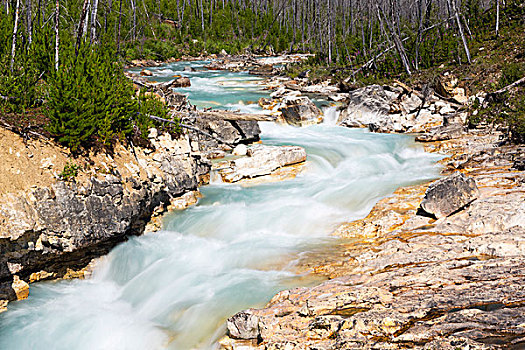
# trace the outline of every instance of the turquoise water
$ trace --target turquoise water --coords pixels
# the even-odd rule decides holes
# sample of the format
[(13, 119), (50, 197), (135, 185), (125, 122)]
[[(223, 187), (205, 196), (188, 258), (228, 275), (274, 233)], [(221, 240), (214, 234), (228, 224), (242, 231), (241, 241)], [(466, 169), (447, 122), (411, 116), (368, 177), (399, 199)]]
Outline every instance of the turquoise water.
[[(226, 74), (222, 71), (210, 71), (205, 69), (204, 66), (211, 62), (207, 61), (196, 61), (194, 62), (178, 62), (159, 67), (147, 68), (154, 73), (153, 77), (147, 78), (152, 81), (165, 82), (172, 80), (174, 75), (189, 77), (192, 85), (191, 87), (175, 89), (175, 91), (186, 94), (193, 104), (200, 108), (208, 108), (234, 110), (238, 110), (248, 113), (261, 111), (257, 103), (261, 97), (268, 97), (268, 92), (259, 84), (263, 79), (245, 72), (231, 73)], [(190, 72), (184, 71), (185, 66), (195, 68), (195, 72)], [(131, 72), (138, 73), (143, 69), (135, 68), (130, 70)]]
[[(275, 145), (291, 144), (306, 147), (308, 160), (304, 171), (293, 180), (247, 187), (217, 183), (201, 188), (204, 198), (194, 207), (167, 215), (161, 232), (133, 238), (117, 247), (99, 263), (91, 279), (32, 284), (30, 299), (8, 305), (10, 311), (0, 315), (0, 349), (211, 349), (224, 331), (224, 322), (227, 317), (245, 308), (262, 306), (278, 291), (304, 284), (307, 279), (294, 273), (294, 266), (302, 253), (331, 241), (330, 234), (338, 223), (365, 216), (377, 200), (401, 186), (435, 178), (439, 170), (435, 165), (438, 156), (424, 153), (409, 136), (373, 134), (363, 130), (341, 128), (328, 124), (304, 128), (295, 128), (262, 123), (263, 143)], [(247, 81), (254, 78), (241, 73), (201, 72), (202, 84), (214, 86), (220, 93), (215, 95), (220, 104), (229, 101), (246, 101), (263, 92), (259, 86)], [(189, 92), (191, 102), (204, 101), (213, 96), (195, 82)], [(242, 79), (243, 90), (230, 89), (216, 82)], [(335, 109), (326, 109), (327, 120), (334, 120)], [(170, 65), (171, 70), (184, 64)]]

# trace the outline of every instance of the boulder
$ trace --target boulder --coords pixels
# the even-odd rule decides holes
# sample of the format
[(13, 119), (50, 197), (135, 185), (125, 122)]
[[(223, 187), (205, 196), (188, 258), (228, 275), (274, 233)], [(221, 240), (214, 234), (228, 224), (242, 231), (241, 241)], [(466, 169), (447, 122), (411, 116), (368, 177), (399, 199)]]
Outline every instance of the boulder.
[(400, 107), (402, 112), (408, 113), (412, 113), (417, 111), (421, 106), (422, 102), (423, 102), (421, 98), (414, 93), (412, 93), (408, 95), (404, 95), (399, 104)]
[(460, 137), (462, 135), (465, 133), (465, 127), (460, 124), (453, 124), (446, 126), (440, 126), (433, 129), (428, 133), (423, 134), (416, 137), (416, 140), (420, 142), (428, 142), (448, 140)]
[(323, 120), (323, 114), (321, 110), (315, 106), (315, 105), (308, 97), (302, 96), (292, 96), (285, 98), (283, 102), (284, 106), (280, 108), (280, 110), (284, 119), (288, 124), (301, 127), (321, 123)]
[(248, 147), (245, 157), (239, 158), (227, 163), (227, 165), (218, 170), (223, 180), (230, 183), (239, 181), (246, 178), (252, 178), (271, 174), (273, 171), (285, 166), (301, 163), (305, 161), (307, 157), (305, 149), (298, 146), (275, 146), (256, 145)]
[(243, 144), (239, 144), (241, 145), (236, 146), (232, 152), (233, 155), (241, 156), (245, 156), (247, 153), (247, 146)]
[(274, 69), (273, 65), (269, 64), (265, 65), (257, 66), (249, 71), (249, 74), (256, 75), (265, 76), (269, 76), (273, 74), (274, 70)]
[(140, 74), (142, 76), (153, 76), (153, 73), (149, 70), (145, 69), (141, 71)]
[(188, 87), (192, 86), (191, 85), (191, 82), (189, 78), (187, 77), (178, 77), (180, 78), (176, 78), (171, 85), (175, 88)]
[(192, 67), (188, 66), (184, 68), (184, 71), (187, 72), (193, 72), (197, 71)]
[[(261, 132), (257, 121), (227, 120), (222, 119), (211, 116), (198, 115), (194, 115), (185, 118), (185, 123), (216, 137), (224, 141), (230, 145), (246, 144), (259, 141), (259, 136)], [(216, 140), (197, 132), (189, 130), (188, 132), (191, 141), (194, 141), (198, 146), (200, 151), (207, 152), (225, 146)]]
[(420, 206), (423, 211), (438, 218), (446, 217), (460, 210), (472, 202), (479, 197), (479, 191), (474, 179), (468, 177), (461, 173), (457, 172), (430, 185), (427, 190)]
[(248, 311), (244, 311), (238, 313), (227, 320), (227, 326), (229, 334), (232, 338), (241, 339), (254, 339), (258, 338), (259, 334), (259, 327), (258, 329), (259, 318)]

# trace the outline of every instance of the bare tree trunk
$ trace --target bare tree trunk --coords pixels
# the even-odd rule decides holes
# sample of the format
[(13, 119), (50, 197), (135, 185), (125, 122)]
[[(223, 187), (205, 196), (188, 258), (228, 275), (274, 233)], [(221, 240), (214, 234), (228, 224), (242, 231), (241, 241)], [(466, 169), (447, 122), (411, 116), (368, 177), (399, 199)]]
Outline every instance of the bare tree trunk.
[(132, 36), (131, 34), (132, 41), (135, 41), (136, 35), (136, 5), (135, 0), (130, 0), (131, 5), (132, 9)]
[(59, 25), (60, 9), (60, 5), (59, 0), (56, 0), (55, 17), (55, 70), (58, 71), (59, 67)]
[[(412, 75), (410, 68), (409, 62), (402, 42), (392, 24), (386, 16), (383, 11), (376, 2), (377, 9), (379, 21), (381, 22), (385, 22), (387, 27), (394, 42), (396, 48), (400, 57), (405, 70), (408, 75)], [(385, 17), (384, 21), (381, 16), (381, 12)]]
[(82, 11), (80, 17), (80, 21), (78, 27), (77, 38), (75, 48), (75, 54), (78, 55), (78, 51), (80, 47), (83, 35), (84, 29), (84, 25), (86, 17), (89, 0), (85, 0), (83, 6)]
[(93, 44), (96, 40), (96, 28), (97, 22), (96, 20), (98, 8), (98, 0), (93, 0), (93, 6), (91, 16), (91, 30), (90, 43)]
[(121, 32), (122, 14), (122, 1), (124, 0), (120, 0), (119, 9), (119, 18), (118, 23), (117, 42), (117, 56), (120, 52), (120, 42)]
[(414, 67), (417, 72), (419, 69), (419, 50), (422, 39), (422, 33), (423, 25), (425, 14), (426, 7), (425, 0), (418, 0), (418, 9), (419, 21), (417, 37), (416, 41), (415, 54), (415, 58)]
[(471, 62), (471, 58), (470, 53), (465, 35), (464, 34), (463, 28), (456, 5), (455, 0), (447, 0), (450, 5), (457, 22), (459, 32), (462, 40), (468, 63), (470, 64)]
[(201, 23), (201, 25), (203, 34), (203, 36), (205, 32), (204, 15), (203, 6), (203, 2), (204, 1), (200, 0), (199, 4), (200, 6)]
[(328, 9), (327, 7), (328, 15), (328, 63), (331, 64), (332, 62), (332, 46), (331, 27), (331, 8), (330, 3), (331, 5), (331, 0), (328, 0)]
[(32, 42), (32, 4), (31, 0), (27, 0), (26, 5), (27, 23), (28, 43), (31, 44)]
[(499, 33), (499, 29), (500, 11), (500, 0), (496, 0), (496, 9), (497, 7), (496, 16), (496, 37), (498, 37)]
[(11, 72), (13, 72), (14, 66), (15, 57), (16, 49), (16, 45), (18, 28), (19, 14), (20, 0), (17, 0), (16, 4), (15, 13), (15, 20), (12, 38), (11, 58), (10, 67)]

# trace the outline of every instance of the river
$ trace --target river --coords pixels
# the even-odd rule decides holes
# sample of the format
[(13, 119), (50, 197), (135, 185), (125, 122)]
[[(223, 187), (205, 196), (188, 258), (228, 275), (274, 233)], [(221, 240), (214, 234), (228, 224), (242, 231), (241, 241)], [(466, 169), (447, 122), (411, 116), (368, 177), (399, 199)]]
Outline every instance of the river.
[[(312, 276), (298, 275), (294, 268), (302, 254), (337, 240), (329, 235), (340, 223), (365, 216), (377, 201), (400, 186), (422, 182), (438, 176), (437, 155), (428, 154), (415, 144), (412, 136), (375, 134), (362, 130), (333, 126), (335, 108), (325, 108), (328, 123), (306, 128), (297, 128), (261, 122), (262, 139), (265, 144), (278, 145), (291, 144), (305, 147), (308, 154), (307, 163), (302, 173), (292, 180), (248, 186), (214, 183), (201, 189), (204, 196), (195, 207), (165, 215), (163, 231), (131, 238), (98, 262), (92, 278), (85, 280), (57, 281), (31, 284), (30, 299), (9, 304), (9, 311), (0, 315), (0, 349), (212, 349), (225, 330), (224, 323), (226, 318), (245, 308), (263, 306), (278, 291), (316, 282)], [(157, 80), (167, 80), (176, 73), (191, 77), (192, 88), (181, 89), (197, 107), (215, 107), (239, 109), (245, 112), (259, 112), (256, 100), (269, 94), (258, 83), (260, 79), (247, 74), (202, 70), (203, 62), (184, 62), (151, 69)], [(197, 68), (196, 72), (182, 72), (187, 65)]]

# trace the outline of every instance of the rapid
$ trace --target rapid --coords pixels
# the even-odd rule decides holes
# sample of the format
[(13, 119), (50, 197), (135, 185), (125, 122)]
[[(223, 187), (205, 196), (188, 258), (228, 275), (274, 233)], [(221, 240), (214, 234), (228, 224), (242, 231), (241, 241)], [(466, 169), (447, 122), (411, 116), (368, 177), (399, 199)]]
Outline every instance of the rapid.
[[(97, 263), (92, 277), (85, 280), (55, 281), (32, 284), (29, 300), (9, 304), (9, 311), (0, 315), (0, 349), (214, 349), (218, 339), (224, 334), (226, 318), (245, 308), (264, 306), (277, 291), (315, 283), (315, 276), (297, 274), (295, 267), (304, 253), (336, 240), (331, 234), (340, 223), (366, 216), (376, 202), (399, 187), (429, 180), (439, 176), (438, 155), (425, 153), (408, 135), (375, 134), (361, 129), (349, 129), (336, 126), (337, 111), (335, 107), (325, 106), (326, 123), (312, 127), (298, 128), (261, 122), (263, 144), (272, 145), (298, 145), (307, 149), (308, 159), (304, 169), (295, 179), (278, 182), (245, 186), (233, 184), (213, 183), (200, 189), (204, 197), (194, 207), (165, 215), (162, 231), (131, 238), (114, 249)], [(270, 94), (260, 85), (260, 79), (247, 74), (202, 70), (203, 62), (184, 62), (151, 69), (157, 81), (168, 80), (175, 74), (190, 76), (192, 87), (179, 90), (188, 95), (191, 102), (200, 108), (209, 107), (239, 109), (245, 112), (261, 112), (255, 101)], [(182, 72), (187, 65), (196, 68), (195, 72)]]

